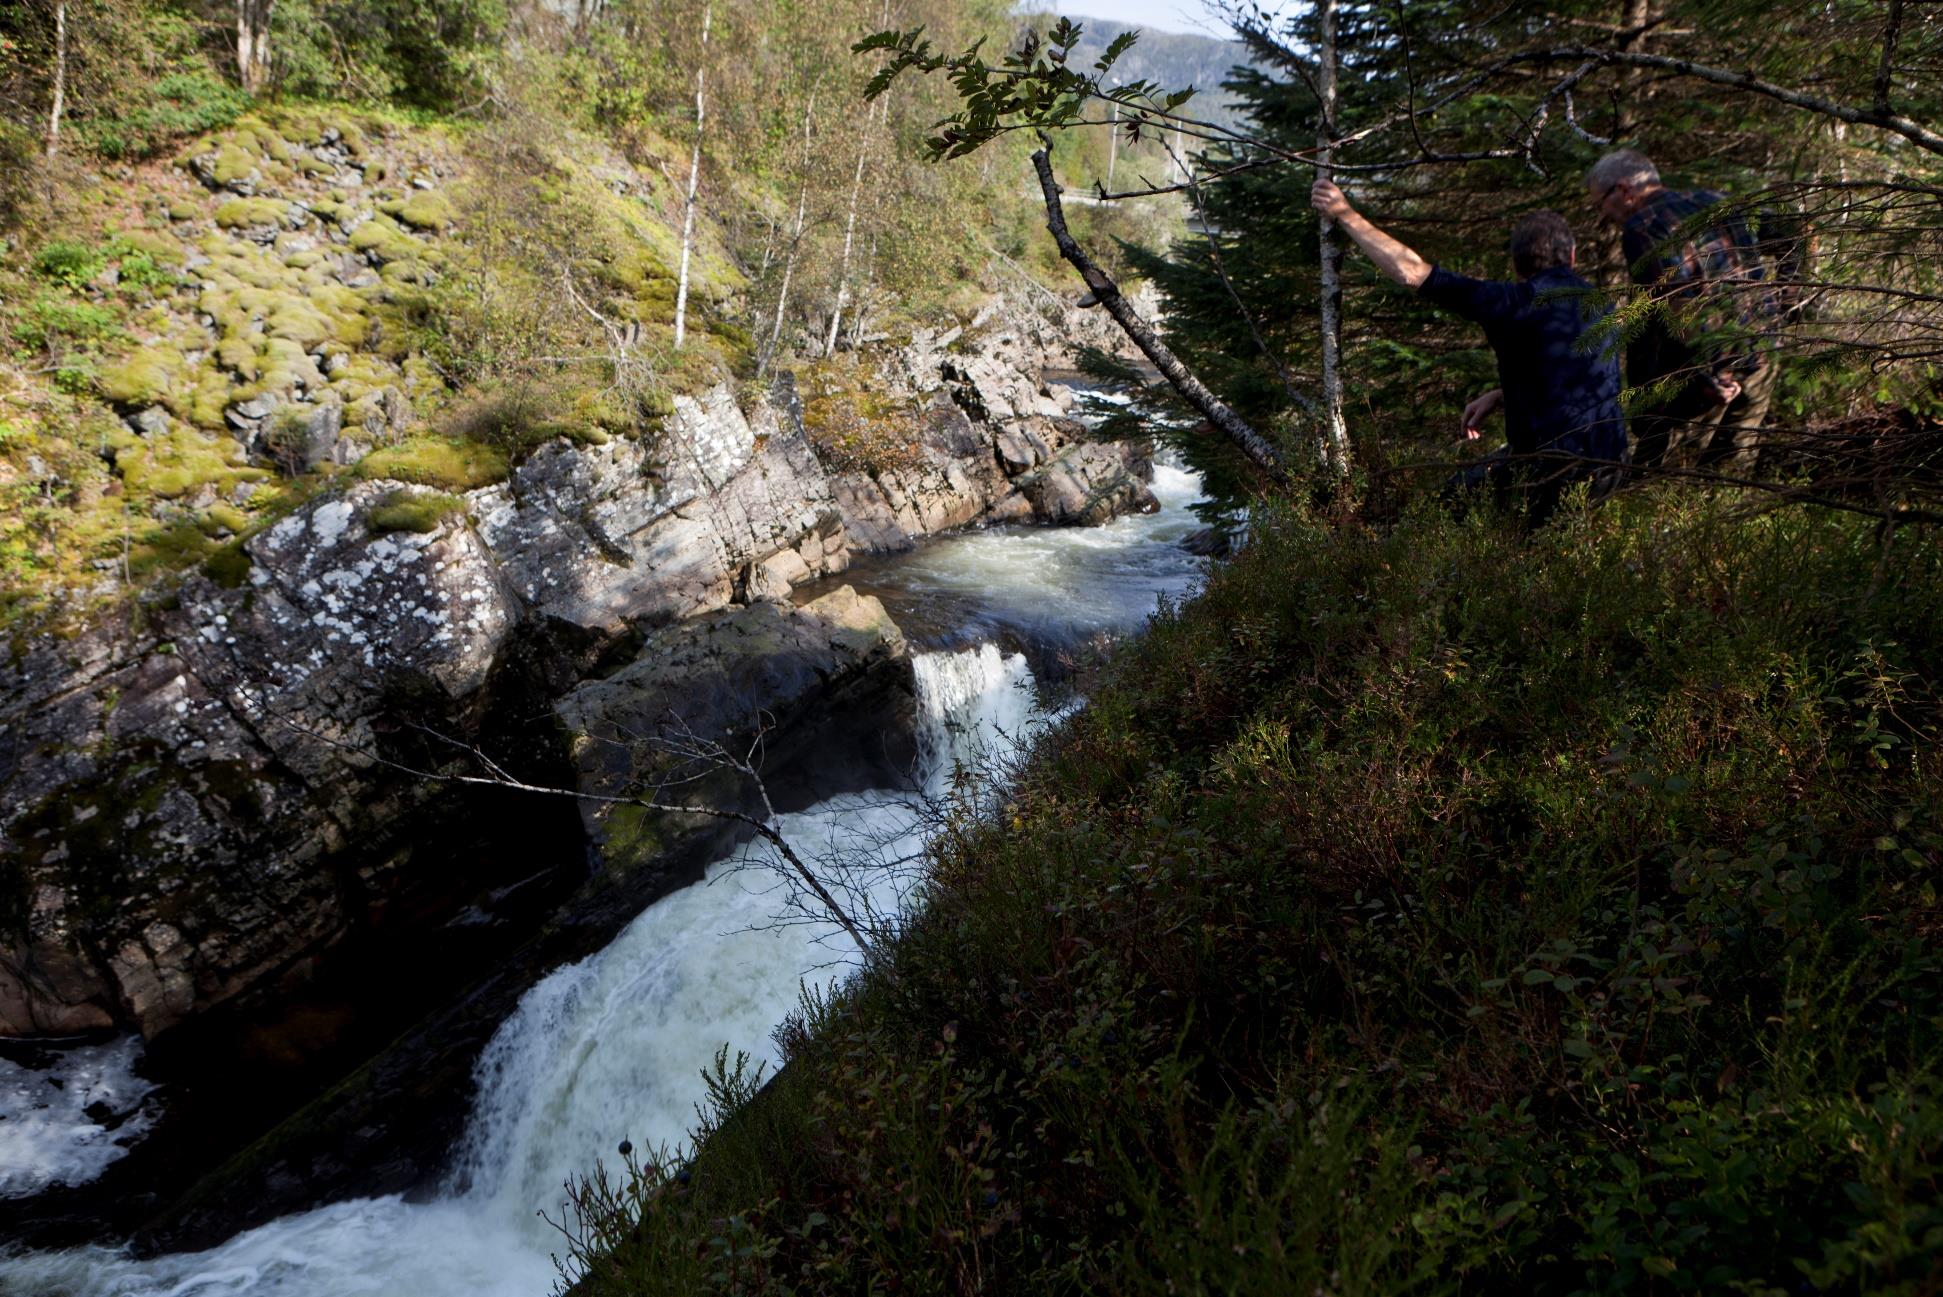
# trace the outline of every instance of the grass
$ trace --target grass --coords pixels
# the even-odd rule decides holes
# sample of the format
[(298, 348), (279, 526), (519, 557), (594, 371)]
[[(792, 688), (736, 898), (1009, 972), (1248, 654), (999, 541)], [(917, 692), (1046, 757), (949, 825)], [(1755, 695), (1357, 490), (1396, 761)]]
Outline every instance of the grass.
[(571, 1236), (584, 1297), (672, 1292), (1305, 1293), (1936, 1290), (1942, 1272), (1943, 992), (1935, 949), (1943, 859), (1942, 548), (1931, 535), (1901, 535), (1885, 558), (1867, 522), (1799, 511), (1735, 520), (1692, 496), (1631, 497), (1525, 540), (1506, 528), (1421, 514), (1385, 530), (1265, 507), (1244, 553), (1113, 660), (1086, 709), (1041, 747), (1003, 810), (943, 836), (928, 904), (880, 965), (779, 1031), (787, 1066), (765, 1090), (721, 1059), (697, 1156), (581, 1185)]

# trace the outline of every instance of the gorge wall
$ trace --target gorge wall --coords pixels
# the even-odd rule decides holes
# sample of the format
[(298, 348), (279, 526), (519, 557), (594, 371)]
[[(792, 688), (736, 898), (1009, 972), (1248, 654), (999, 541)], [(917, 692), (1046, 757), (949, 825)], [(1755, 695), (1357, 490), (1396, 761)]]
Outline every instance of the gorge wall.
[[(425, 828), (452, 790), (438, 777), (481, 772), (467, 750), (507, 708), (563, 697), (584, 679), (623, 664), (661, 628), (699, 615), (787, 600), (793, 584), (842, 571), (854, 552), (901, 547), (938, 530), (986, 520), (1100, 521), (1144, 501), (1139, 449), (1082, 442), (1040, 368), (1069, 359), (1072, 340), (1100, 332), (1091, 316), (1050, 322), (1013, 305), (992, 310), (966, 337), (924, 335), (887, 359), (883, 381), (922, 409), (913, 464), (879, 474), (826, 472), (809, 443), (787, 383), (744, 413), (726, 387), (680, 399), (660, 438), (543, 445), (502, 483), (457, 496), (380, 478), (326, 493), (243, 543), (240, 572), (187, 574), (172, 605), (141, 619), (113, 616), (72, 637), (32, 640), (0, 676), (0, 856), (8, 860), (0, 953), (0, 1033), (18, 1035), (128, 1026), (152, 1037), (212, 1007), (271, 987), (311, 957), (378, 919), (409, 878)], [(717, 717), (726, 733), (746, 718)]]

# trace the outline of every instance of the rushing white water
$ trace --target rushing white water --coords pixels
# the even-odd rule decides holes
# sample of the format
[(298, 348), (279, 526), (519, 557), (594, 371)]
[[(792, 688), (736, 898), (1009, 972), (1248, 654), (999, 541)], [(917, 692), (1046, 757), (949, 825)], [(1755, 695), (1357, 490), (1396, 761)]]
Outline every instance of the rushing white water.
[[(479, 1095), (449, 1186), (434, 1202), (409, 1203), (396, 1196), (342, 1202), (272, 1222), (205, 1252), (137, 1260), (105, 1247), (0, 1259), (0, 1297), (539, 1297), (552, 1289), (560, 1237), (539, 1213), (560, 1219), (566, 1181), (601, 1164), (618, 1171), (623, 1138), (644, 1150), (681, 1144), (706, 1091), (700, 1074), (722, 1046), (773, 1063), (772, 1030), (797, 1003), (801, 986), (838, 978), (856, 947), (834, 924), (805, 922), (797, 890), (754, 845), (709, 868), (705, 880), (650, 906), (602, 951), (550, 974), (529, 991), (489, 1044), (478, 1065)], [(1001, 529), (939, 541), (900, 562), (886, 586), (908, 595), (937, 594), (973, 613), (974, 624), (1034, 630), (1057, 639), (1137, 628), (1161, 598), (1190, 593), (1203, 567), (1175, 544), (1197, 525), (1185, 506), (1200, 494), (1193, 475), (1162, 464), (1154, 482), (1162, 510), (1091, 529)], [(960, 769), (1004, 759), (1039, 725), (1026, 660), (986, 643), (967, 651), (918, 654), (921, 768), (934, 794)], [(840, 896), (851, 910), (895, 915), (925, 834), (922, 797), (887, 792), (842, 797), (782, 819), (781, 832), (805, 860), (849, 863), (836, 876)]]
[(28, 1066), (0, 1058), (0, 1199), (27, 1195), (57, 1184), (79, 1184), (95, 1178), (111, 1163), (120, 1158), (151, 1124), (145, 1101), (153, 1087), (135, 1072), (142, 1053), (139, 1040), (130, 1037), (103, 1044), (63, 1050), (49, 1056), (46, 1066)]
[(880, 578), (859, 580), (859, 587), (880, 593), (889, 590), (946, 607), (945, 619), (976, 635), (1009, 631), (1043, 643), (1072, 643), (1101, 632), (1123, 632), (1137, 627), (1155, 610), (1158, 598), (1181, 599), (1198, 587), (1205, 564), (1180, 548), (1179, 542), (1202, 525), (1187, 506), (1203, 497), (1199, 476), (1164, 459), (1155, 465), (1152, 489), (1161, 506), (1154, 514), (1129, 514), (1095, 528), (1012, 527), (962, 534), (935, 541), (898, 560)]
[[(457, 1189), (431, 1203), (409, 1203), (396, 1196), (339, 1203), (270, 1223), (206, 1252), (136, 1261), (108, 1248), (37, 1254), (0, 1262), (0, 1292), (21, 1297), (213, 1297), (338, 1297), (365, 1293), (421, 1297), (541, 1297), (557, 1277), (550, 1257), (561, 1238), (537, 1212), (560, 1219), (564, 1182), (602, 1162), (616, 1172), (623, 1138), (644, 1149), (680, 1145), (705, 1092), (700, 1073), (723, 1045), (773, 1065), (772, 1029), (797, 1002), (802, 983), (833, 980), (856, 949), (834, 924), (803, 921), (787, 885), (755, 844), (710, 868), (705, 880), (652, 905), (601, 952), (555, 971), (531, 989), (489, 1044), (479, 1063), (480, 1094), (458, 1162)], [(921, 744), (929, 791), (940, 791), (955, 765), (1014, 749), (1038, 723), (1026, 661), (987, 647), (918, 656)], [(847, 900), (890, 915), (923, 838), (922, 799), (911, 793), (843, 797), (782, 819), (782, 834), (806, 860), (846, 859)], [(870, 855), (885, 867), (857, 868)]]

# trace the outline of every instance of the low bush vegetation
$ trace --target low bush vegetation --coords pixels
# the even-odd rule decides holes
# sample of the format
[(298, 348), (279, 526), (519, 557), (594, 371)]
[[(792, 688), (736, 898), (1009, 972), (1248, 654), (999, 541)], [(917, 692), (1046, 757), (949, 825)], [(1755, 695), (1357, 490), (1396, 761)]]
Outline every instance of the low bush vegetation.
[(581, 1294), (913, 1291), (1219, 1293), (1934, 1291), (1943, 1257), (1938, 880), (1943, 873), (1942, 548), (1922, 534), (1882, 547), (1872, 522), (1803, 509), (1737, 519), (1697, 495), (1629, 497), (1525, 539), (1509, 528), (1418, 513), (1385, 530), (1264, 508), (1243, 554), (1115, 659), (1087, 708), (1042, 746), (1001, 812), (945, 834), (928, 905), (875, 967), (782, 1029), (786, 1069), (760, 1092), (723, 1059), (698, 1156), (583, 1186), (573, 1230)]

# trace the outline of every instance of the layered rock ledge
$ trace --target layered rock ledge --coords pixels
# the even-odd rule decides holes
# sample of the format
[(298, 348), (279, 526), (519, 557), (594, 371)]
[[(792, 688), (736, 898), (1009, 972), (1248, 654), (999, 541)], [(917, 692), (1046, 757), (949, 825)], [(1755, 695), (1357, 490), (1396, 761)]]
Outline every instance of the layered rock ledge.
[[(902, 639), (876, 602), (840, 589), (800, 609), (787, 606), (794, 586), (841, 573), (857, 553), (900, 549), (941, 530), (996, 521), (1092, 523), (1149, 501), (1144, 447), (1090, 444), (1041, 366), (1070, 364), (1072, 337), (1106, 341), (1091, 317), (1052, 320), (1017, 311), (991, 313), (966, 335), (926, 334), (878, 360), (921, 417), (911, 458), (895, 470), (830, 472), (817, 456), (788, 383), (744, 409), (726, 387), (680, 399), (660, 436), (547, 444), (499, 484), (454, 497), (397, 481), (358, 481), (314, 499), (239, 545), (235, 563), (187, 575), (168, 602), (124, 610), (75, 634), (27, 639), (0, 667), (0, 1037), (133, 1029), (152, 1039), (154, 1059), (192, 1081), (232, 1061), (278, 1060), (280, 1083), (232, 1112), (221, 1139), (263, 1139), (214, 1180), (200, 1178), (236, 1147), (163, 1126), (92, 1188), (48, 1205), (49, 1237), (144, 1228), (157, 1245), (204, 1241), (323, 1196), (407, 1188), (435, 1172), (464, 1112), (472, 1058), (527, 985), (558, 961), (583, 955), (734, 842), (738, 827), (712, 817), (571, 809), (571, 802), (454, 784), (488, 753), (511, 775), (551, 787), (606, 793), (653, 786), (653, 770), (616, 738), (647, 734), (677, 710), (691, 735), (735, 745), (766, 724), (764, 779), (782, 807), (908, 773), (912, 687)], [(753, 807), (747, 784), (718, 777), (682, 794), (718, 807)]]

